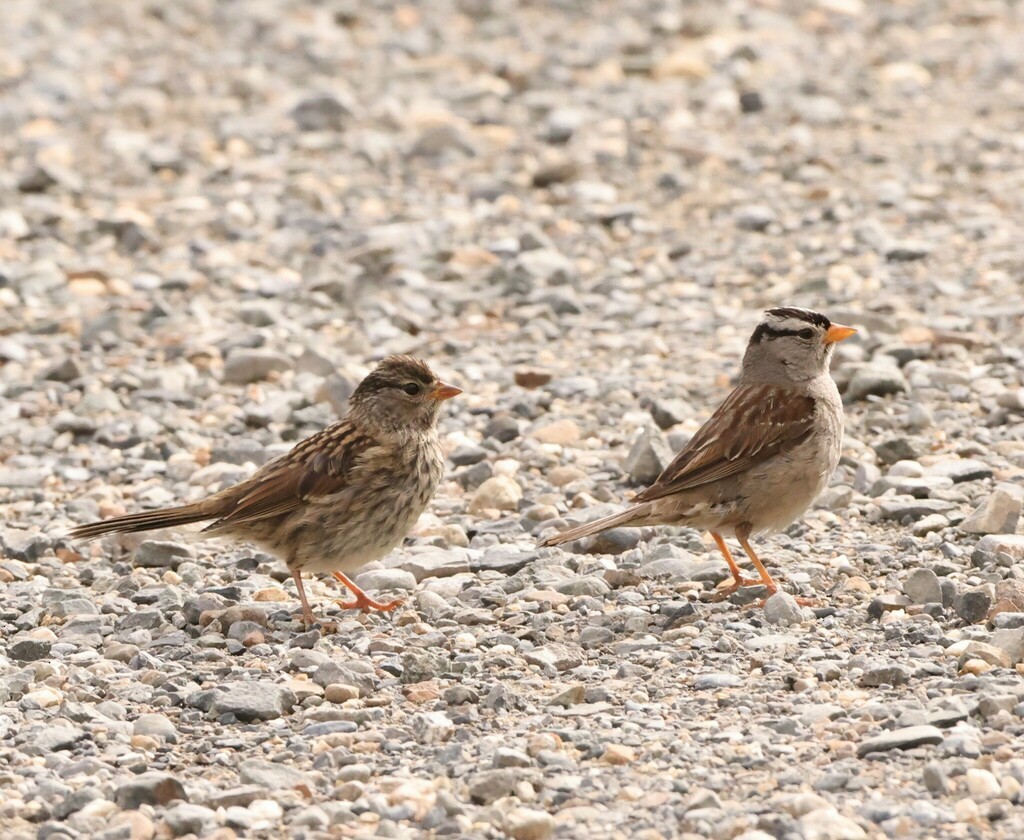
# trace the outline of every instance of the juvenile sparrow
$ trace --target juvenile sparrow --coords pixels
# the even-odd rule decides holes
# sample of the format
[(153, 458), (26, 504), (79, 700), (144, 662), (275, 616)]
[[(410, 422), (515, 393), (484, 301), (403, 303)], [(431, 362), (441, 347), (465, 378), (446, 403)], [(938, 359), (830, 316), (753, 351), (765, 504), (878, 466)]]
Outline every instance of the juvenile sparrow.
[(429, 502), (442, 478), (445, 464), (436, 429), (441, 402), (462, 393), (460, 389), (442, 382), (424, 362), (408, 356), (389, 356), (361, 381), (351, 397), (349, 411), (343, 419), (297, 444), (291, 451), (267, 463), (251, 477), (204, 500), (174, 508), (142, 512), (79, 526), (70, 531), (70, 537), (88, 539), (112, 532), (136, 532), (213, 520), (201, 533), (248, 541), (283, 559), (292, 573), (307, 624), (315, 621), (304, 591), (301, 572), (329, 572), (355, 595), (355, 601), (337, 604), (344, 608), (392, 610), (401, 602), (380, 603), (371, 599), (347, 575), (367, 563), (385, 556), (405, 537)]
[[(800, 308), (786, 307), (768, 310), (748, 341), (737, 386), (650, 487), (638, 494), (627, 510), (570, 529), (545, 539), (540, 545), (556, 545), (620, 526), (682, 525), (710, 531), (735, 580), (718, 596), (725, 597), (743, 586), (763, 584), (771, 595), (779, 588), (748, 541), (753, 534), (781, 531), (797, 519), (827, 484), (839, 461), (843, 430), (842, 402), (828, 368), (834, 345), (855, 333), (854, 328), (832, 323), (823, 314)], [(722, 536), (734, 535), (760, 574), (760, 581), (744, 579)]]

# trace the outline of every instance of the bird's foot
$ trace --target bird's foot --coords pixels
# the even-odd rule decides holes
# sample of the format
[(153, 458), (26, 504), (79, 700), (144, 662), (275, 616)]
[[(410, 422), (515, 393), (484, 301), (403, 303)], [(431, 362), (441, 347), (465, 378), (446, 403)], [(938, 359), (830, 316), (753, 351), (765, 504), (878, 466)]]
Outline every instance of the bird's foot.
[(365, 612), (374, 611), (389, 612), (395, 610), (403, 604), (403, 599), (398, 599), (388, 602), (377, 602), (361, 591), (356, 594), (355, 600), (347, 602), (339, 600), (333, 601), (337, 606), (343, 609), (359, 609)]
[(762, 581), (758, 579), (743, 578), (735, 578), (731, 584), (722, 589), (717, 591), (710, 600), (713, 602), (719, 602), (724, 600), (743, 587), (756, 586), (762, 585)]

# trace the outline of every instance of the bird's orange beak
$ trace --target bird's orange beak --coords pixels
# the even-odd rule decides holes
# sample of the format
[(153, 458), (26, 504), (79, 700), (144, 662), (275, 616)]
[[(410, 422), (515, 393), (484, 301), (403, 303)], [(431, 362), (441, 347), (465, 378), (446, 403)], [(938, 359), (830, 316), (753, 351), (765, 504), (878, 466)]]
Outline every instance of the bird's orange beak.
[(855, 334), (857, 330), (851, 327), (839, 324), (832, 324), (826, 333), (823, 341), (827, 344), (837, 343), (846, 339)]
[(430, 393), (430, 397), (438, 401), (443, 401), (455, 397), (462, 393), (462, 389), (456, 387), (439, 381), (434, 387)]

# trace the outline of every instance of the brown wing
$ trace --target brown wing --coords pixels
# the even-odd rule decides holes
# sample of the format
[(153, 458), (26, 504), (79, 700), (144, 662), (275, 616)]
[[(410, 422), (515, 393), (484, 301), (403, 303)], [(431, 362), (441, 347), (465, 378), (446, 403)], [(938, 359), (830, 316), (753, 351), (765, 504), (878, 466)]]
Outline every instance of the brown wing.
[(771, 385), (741, 386), (735, 389), (661, 474), (653, 485), (634, 497), (637, 502), (652, 501), (674, 493), (691, 489), (743, 472), (760, 462), (786, 451), (805, 441), (812, 434), (815, 403), (813, 398), (793, 390)]
[(293, 511), (302, 503), (315, 498), (340, 493), (350, 487), (354, 472), (368, 451), (378, 445), (374, 439), (357, 430), (348, 421), (341, 421), (302, 441), (286, 454), (268, 464), (244, 483), (227, 491), (226, 512), (206, 530), (212, 530), (274, 517)]

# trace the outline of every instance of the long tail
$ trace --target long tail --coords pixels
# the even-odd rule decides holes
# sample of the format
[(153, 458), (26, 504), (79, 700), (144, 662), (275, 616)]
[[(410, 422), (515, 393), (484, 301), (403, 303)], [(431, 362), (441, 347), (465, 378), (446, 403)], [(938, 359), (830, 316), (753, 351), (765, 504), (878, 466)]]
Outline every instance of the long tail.
[(629, 525), (637, 525), (648, 524), (648, 518), (650, 511), (650, 504), (634, 505), (624, 510), (578, 526), (556, 534), (540, 542), (539, 546), (555, 546), (614, 528)]
[(93, 539), (108, 533), (121, 532), (139, 532), (183, 525), (215, 518), (216, 513), (211, 511), (208, 505), (201, 502), (179, 507), (148, 511), (122, 516), (78, 526), (69, 531), (68, 536), (73, 539)]

